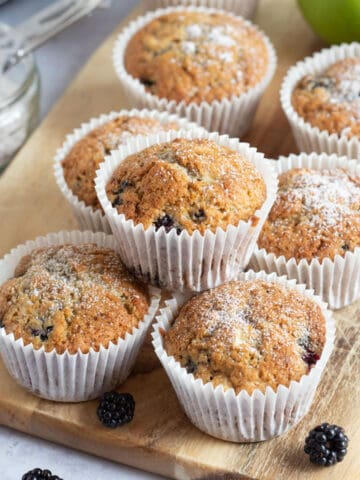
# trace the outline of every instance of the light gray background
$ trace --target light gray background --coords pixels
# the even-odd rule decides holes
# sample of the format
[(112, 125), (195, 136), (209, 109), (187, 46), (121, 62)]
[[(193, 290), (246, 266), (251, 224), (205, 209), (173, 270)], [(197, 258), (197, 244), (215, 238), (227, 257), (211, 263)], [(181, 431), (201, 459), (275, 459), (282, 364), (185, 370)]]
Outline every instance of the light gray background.
[[(60, 95), (94, 50), (112, 31), (138, 2), (138, 0), (107, 0), (108, 8), (99, 8), (49, 41), (35, 53), (41, 76), (41, 118), (43, 118)], [(21, 480), (23, 473), (36, 467), (47, 468), (65, 480), (154, 480), (162, 477), (152, 475), (94, 457), (22, 434), (8, 428), (0, 427), (0, 480)], [(15, 25), (23, 21), (35, 12), (51, 3), (51, 0), (9, 0), (5, 5), (0, 5), (0, 22)]]

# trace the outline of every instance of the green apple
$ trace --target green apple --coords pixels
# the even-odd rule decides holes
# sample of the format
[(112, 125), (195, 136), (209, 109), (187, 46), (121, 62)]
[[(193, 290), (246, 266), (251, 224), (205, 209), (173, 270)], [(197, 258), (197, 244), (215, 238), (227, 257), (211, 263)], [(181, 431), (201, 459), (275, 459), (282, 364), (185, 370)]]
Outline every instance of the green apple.
[(360, 0), (297, 0), (305, 18), (317, 34), (329, 43), (336, 43), (356, 41), (360, 41)]

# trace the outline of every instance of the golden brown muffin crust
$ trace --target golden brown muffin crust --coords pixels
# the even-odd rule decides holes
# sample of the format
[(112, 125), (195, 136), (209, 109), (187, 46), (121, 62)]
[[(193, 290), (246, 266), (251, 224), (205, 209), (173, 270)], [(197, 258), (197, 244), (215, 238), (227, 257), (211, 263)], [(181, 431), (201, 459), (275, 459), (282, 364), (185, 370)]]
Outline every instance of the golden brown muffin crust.
[(115, 171), (106, 188), (108, 198), (119, 214), (124, 214), (127, 219), (132, 219), (135, 224), (142, 223), (146, 229), (152, 225), (157, 229), (163, 226), (167, 232), (174, 228), (179, 232), (184, 229), (191, 233), (197, 230), (204, 234), (207, 229), (214, 231), (219, 227), (226, 229), (228, 225), (237, 225), (241, 220), (248, 221), (262, 205), (266, 198), (266, 185), (261, 175), (252, 163), (233, 150), (206, 139), (176, 139), (171, 142), (154, 145), (126, 158)]
[(93, 207), (93, 209), (102, 209), (96, 194), (94, 182), (100, 163), (104, 161), (104, 157), (124, 143), (132, 136), (139, 135), (147, 135), (178, 128), (177, 123), (162, 124), (159, 120), (152, 118), (144, 118), (137, 116), (130, 116), (124, 115), (109, 121), (99, 127), (94, 129), (78, 141), (72, 148), (62, 162), (65, 181), (73, 193), (80, 201), (84, 201), (85, 205)]
[(353, 175), (344, 169), (336, 168), (329, 170), (317, 170), (302, 168), (293, 168), (279, 175), (279, 187), (277, 197), (263, 228), (258, 240), (258, 246), (277, 256), (284, 255), (286, 259), (295, 258), (298, 262), (303, 258), (310, 262), (314, 258), (321, 260), (327, 257), (333, 259), (336, 254), (344, 256), (347, 251), (351, 251), (360, 246), (360, 178)]
[(123, 265), (117, 253), (110, 249), (98, 247), (94, 244), (69, 245), (46, 247), (34, 250), (31, 254), (21, 259), (14, 276), (0, 287), (0, 325), (4, 327), (7, 333), (13, 333), (16, 339), (23, 338), (24, 344), (32, 343), (36, 350), (44, 346), (46, 352), (54, 349), (60, 354), (66, 350), (70, 353), (76, 353), (79, 349), (86, 354), (91, 347), (97, 352), (102, 344), (106, 348), (110, 342), (117, 343), (118, 337), (122, 338), (142, 321), (149, 308), (149, 301), (146, 289), (133, 279)]
[(257, 388), (264, 393), (267, 386), (275, 390), (280, 385), (289, 386), (291, 381), (299, 381), (303, 375), (307, 374), (320, 357), (325, 343), (325, 321), (320, 308), (314, 301), (292, 288), (286, 288), (278, 284), (256, 279), (249, 281), (234, 281), (220, 286), (193, 297), (181, 309), (173, 325), (164, 335), (164, 347), (168, 355), (173, 356), (190, 373), (206, 382), (212, 382), (213, 386), (223, 385), (224, 389), (234, 388), (236, 393), (245, 390), (250, 394)]
[(193, 102), (198, 104), (203, 101), (210, 102), (240, 95), (259, 83), (266, 74), (269, 62), (267, 48), (261, 34), (252, 26), (246, 25), (243, 19), (220, 13), (188, 12), (181, 11), (167, 14), (153, 20), (138, 31), (130, 40), (125, 52), (125, 68), (129, 74), (138, 79), (144, 86), (147, 91), (161, 98), (189, 103)]
[(323, 72), (316, 75), (308, 75), (301, 79), (292, 93), (292, 105), (296, 112), (307, 122), (313, 126), (326, 131), (350, 138), (355, 137), (360, 139), (360, 58), (346, 58), (333, 64)]

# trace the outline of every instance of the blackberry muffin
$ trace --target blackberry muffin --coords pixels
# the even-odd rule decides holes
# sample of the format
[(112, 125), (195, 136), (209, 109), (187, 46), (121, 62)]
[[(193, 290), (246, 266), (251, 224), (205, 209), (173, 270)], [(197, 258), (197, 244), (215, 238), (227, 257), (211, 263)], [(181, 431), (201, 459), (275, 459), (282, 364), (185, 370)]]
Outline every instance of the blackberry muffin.
[(106, 194), (113, 207), (127, 219), (132, 219), (135, 224), (142, 223), (145, 229), (153, 225), (156, 230), (164, 226), (166, 233), (175, 228), (179, 235), (183, 229), (190, 234), (197, 230), (203, 235), (207, 229), (215, 232), (217, 227), (225, 229), (230, 225), (238, 225), (240, 221), (252, 221), (255, 226), (258, 220), (254, 213), (262, 206), (266, 199), (266, 185), (262, 176), (252, 163), (234, 150), (207, 139), (191, 139), (178, 138), (170, 142), (154, 145), (125, 158), (114, 172), (106, 187)]
[(177, 102), (192, 103), (210, 102), (226, 99), (243, 94), (256, 85), (266, 76), (269, 65), (269, 53), (263, 37), (257, 29), (240, 18), (220, 12), (212, 13), (205, 11), (185, 11), (177, 10), (154, 19), (136, 32), (127, 45), (124, 56), (125, 70), (134, 78), (138, 79), (148, 92), (158, 97)]
[(123, 144), (131, 137), (135, 135), (147, 135), (178, 128), (177, 124), (173, 122), (166, 124), (162, 124), (158, 119), (137, 116), (121, 115), (92, 130), (74, 145), (61, 163), (63, 170), (64, 178), (68, 186), (76, 197), (94, 210), (101, 209), (100, 203), (97, 198), (94, 186), (94, 180), (96, 176), (96, 171), (106, 155)]
[(201, 378), (204, 383), (211, 382), (214, 387), (222, 385), (225, 390), (233, 388), (236, 394), (245, 389), (250, 395), (256, 388), (264, 393), (268, 386), (275, 391), (279, 385), (288, 387), (291, 381), (299, 381), (303, 375), (307, 375), (320, 358), (325, 345), (326, 335), (325, 319), (318, 304), (294, 288), (287, 288), (277, 283), (273, 283), (260, 279), (244, 281), (232, 281), (193, 297), (184, 304), (170, 329), (163, 334), (165, 351), (197, 378)]
[(258, 246), (279, 257), (284, 255), (287, 260), (293, 258), (299, 261), (305, 258), (309, 263), (316, 257), (320, 262), (325, 258), (334, 259), (335, 255), (342, 256), (360, 246), (360, 178), (343, 168), (338, 168), (318, 170), (306, 168), (293, 168), (279, 175), (279, 187), (277, 197), (258, 239)]
[(43, 346), (46, 353), (54, 349), (60, 354), (66, 351), (72, 354), (79, 352), (88, 353), (91, 347), (97, 353), (101, 345), (107, 348), (110, 342), (117, 343), (118, 338), (122, 338), (142, 321), (149, 308), (150, 300), (146, 289), (128, 273), (116, 252), (108, 248), (101, 248), (94, 244), (50, 246), (36, 249), (21, 259), (15, 271), (15, 275), (0, 287), (0, 323), (8, 335), (13, 332), (15, 339), (22, 338), (25, 345), (32, 344), (36, 350)]
[(321, 130), (325, 130), (332, 134), (334, 133), (342, 137), (352, 138), (354, 137), (360, 139), (360, 58), (352, 57), (337, 61), (320, 73), (312, 75), (307, 75), (298, 82), (292, 94), (291, 101), (294, 110), (307, 122)]

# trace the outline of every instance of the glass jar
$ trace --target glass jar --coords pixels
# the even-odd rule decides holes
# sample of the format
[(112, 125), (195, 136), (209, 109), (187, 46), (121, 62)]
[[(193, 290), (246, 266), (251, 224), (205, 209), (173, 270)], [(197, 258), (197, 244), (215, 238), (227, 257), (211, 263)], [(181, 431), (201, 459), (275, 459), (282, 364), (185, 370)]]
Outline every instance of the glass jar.
[[(37, 123), (39, 111), (39, 75), (32, 53), (25, 57), (15, 66), (11, 68), (5, 73), (0, 75), (0, 172), (4, 169), (25, 141)], [(11, 32), (11, 28), (4, 24), (0, 24), (0, 57), (2, 57), (1, 43), (4, 43), (5, 34)]]

